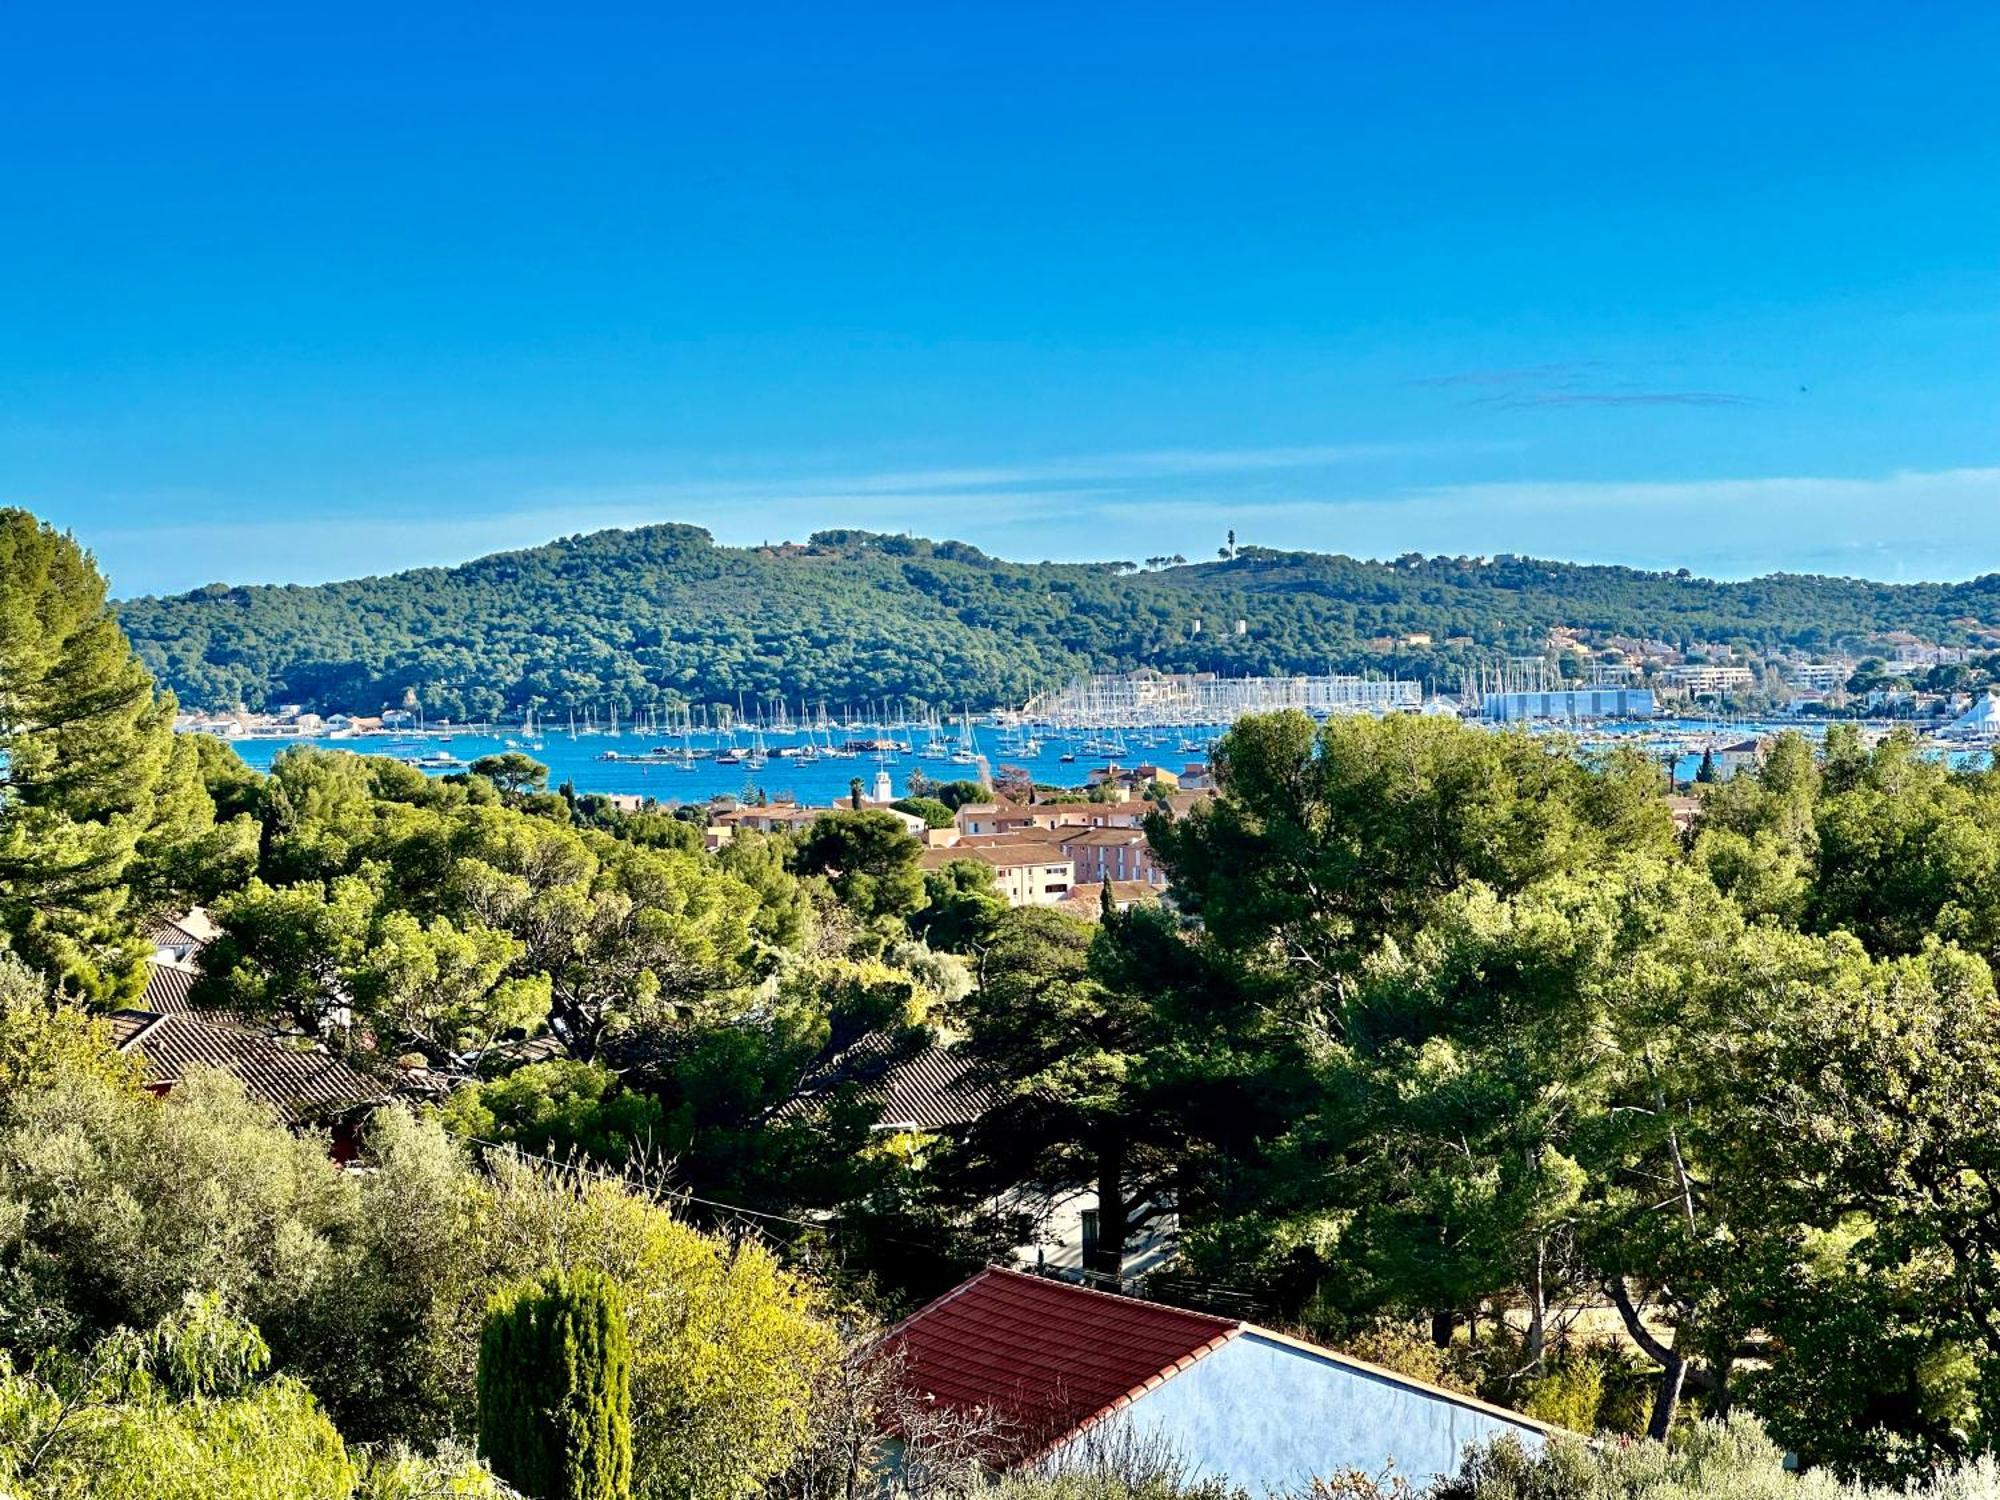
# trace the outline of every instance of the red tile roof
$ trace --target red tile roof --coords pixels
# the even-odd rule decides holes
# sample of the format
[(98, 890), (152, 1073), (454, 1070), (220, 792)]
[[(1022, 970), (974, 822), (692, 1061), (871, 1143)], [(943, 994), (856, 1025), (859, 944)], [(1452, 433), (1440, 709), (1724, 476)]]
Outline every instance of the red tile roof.
[(159, 946), (190, 946), (196, 948), (204, 946), (220, 935), (220, 930), (203, 908), (193, 907), (180, 916), (157, 914), (144, 920), (139, 928), (145, 939)]
[(1071, 1433), (1120, 1408), (1237, 1335), (1243, 1326), (1233, 1320), (1120, 1296), (1009, 1270), (991, 1268), (922, 1309), (890, 1333), (885, 1347), (904, 1358), (903, 1380), (941, 1405), (966, 1413), (985, 1413), (1001, 1430), (995, 1454), (1003, 1466), (1031, 1457)]
[[(1103, 882), (1084, 881), (1072, 887), (1068, 894), (1055, 904), (1056, 909), (1095, 920), (1100, 913)], [(1136, 903), (1160, 901), (1167, 888), (1142, 881), (1111, 881), (1113, 903), (1121, 909)]]
[(1547, 1423), (1250, 1323), (1126, 1297), (991, 1266), (911, 1316), (884, 1339), (884, 1352), (904, 1355), (901, 1381), (914, 1392), (955, 1412), (988, 1415), (1000, 1432), (989, 1448), (989, 1463), (1005, 1469), (1034, 1459), (1128, 1405), (1240, 1334), (1293, 1349), (1332, 1368), (1350, 1371), (1546, 1436), (1562, 1430)]

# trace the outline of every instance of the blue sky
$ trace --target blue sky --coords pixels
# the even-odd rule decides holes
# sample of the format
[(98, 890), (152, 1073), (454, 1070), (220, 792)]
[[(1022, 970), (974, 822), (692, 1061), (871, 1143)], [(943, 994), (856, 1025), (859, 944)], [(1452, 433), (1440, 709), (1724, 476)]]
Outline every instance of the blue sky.
[(127, 594), (227, 581), (316, 580), (463, 558), (597, 526), (682, 519), (749, 543), (839, 525), (951, 535), (1025, 559), (1212, 554), (1222, 538), (1368, 554), (1516, 551), (1740, 576), (1783, 567), (1911, 579), (2000, 569), (2000, 7), (1977, 5), (1100, 4), (95, 6), (0, 5), (0, 496), (75, 529)]

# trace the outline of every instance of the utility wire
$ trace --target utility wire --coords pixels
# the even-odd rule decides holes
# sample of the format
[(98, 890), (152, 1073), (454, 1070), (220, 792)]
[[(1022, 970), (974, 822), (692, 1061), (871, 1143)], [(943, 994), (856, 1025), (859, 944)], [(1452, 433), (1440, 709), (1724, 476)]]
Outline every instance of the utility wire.
[[(687, 1191), (662, 1187), (661, 1195), (683, 1203), (693, 1203), (750, 1218), (792, 1225), (808, 1230), (820, 1230), (845, 1217), (841, 1210), (828, 1210), (826, 1220), (812, 1220), (760, 1210), (709, 1198)], [(536, 1162), (558, 1170), (607, 1182), (629, 1189), (637, 1185), (630, 1176), (610, 1172), (584, 1163), (531, 1153), (514, 1144), (469, 1136), (470, 1142), (483, 1147), (511, 1152), (522, 1160)], [(936, 1245), (886, 1233), (878, 1238), (937, 1256)]]

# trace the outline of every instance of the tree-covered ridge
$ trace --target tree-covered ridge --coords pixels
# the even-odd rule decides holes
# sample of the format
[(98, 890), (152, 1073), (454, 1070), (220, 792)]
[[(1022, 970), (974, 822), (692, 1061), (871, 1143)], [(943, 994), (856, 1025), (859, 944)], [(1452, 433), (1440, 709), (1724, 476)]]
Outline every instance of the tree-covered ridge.
[[(1969, 624), (2000, 620), (2000, 574), (1961, 584), (1889, 584), (1788, 574), (1728, 584), (1685, 575), (1517, 558), (1406, 558), (1392, 562), (1244, 547), (1231, 559), (1137, 570), (1132, 563), (1009, 563), (962, 544), (852, 531), (819, 532), (806, 546), (719, 548), (700, 527), (661, 525), (573, 537), (468, 563), (312, 587), (215, 585), (176, 597), (127, 600), (119, 616), (149, 668), (188, 705), (222, 709), (294, 701), (325, 710), (369, 711), (413, 697), (434, 715), (466, 718), (619, 700), (625, 711), (663, 701), (803, 700), (855, 705), (908, 695), (934, 702), (1012, 703), (1083, 670), (1394, 671), (1452, 688), (1469, 660), (1537, 649), (1555, 625), (1668, 639), (1819, 648), (1902, 628), (1948, 643), (1965, 639)], [(1382, 649), (1381, 640), (1428, 634), (1432, 647)]]

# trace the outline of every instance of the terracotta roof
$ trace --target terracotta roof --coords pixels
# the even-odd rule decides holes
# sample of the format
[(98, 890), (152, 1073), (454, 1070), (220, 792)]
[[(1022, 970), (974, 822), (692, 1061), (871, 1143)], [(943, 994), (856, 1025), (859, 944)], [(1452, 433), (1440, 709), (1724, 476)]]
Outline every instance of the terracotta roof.
[(147, 979), (140, 1009), (158, 1014), (185, 1014), (190, 1012), (189, 992), (200, 976), (200, 971), (190, 965), (162, 963), (148, 960)]
[(963, 843), (927, 849), (920, 855), (920, 865), (925, 869), (939, 869), (958, 861), (982, 862), (1000, 869), (1028, 866), (1052, 866), (1074, 863), (1060, 846), (1051, 842), (1038, 840), (972, 845)]
[(111, 1013), (104, 1018), (113, 1046), (122, 1052), (126, 1046), (158, 1018), (144, 1011), (120, 1010)]
[(961, 835), (956, 846), (964, 848), (995, 847), (1010, 847), (1025, 843), (1052, 845), (1060, 842), (1059, 830), (1054, 827), (1037, 824), (1024, 824), (1007, 830), (988, 834), (969, 834)]
[(1020, 1462), (1121, 1407), (1238, 1334), (1243, 1326), (1232, 1320), (1115, 1295), (991, 1266), (891, 1330), (884, 1347), (903, 1356), (903, 1380), (940, 1405), (965, 1413), (983, 1413), (1003, 1430), (997, 1456), (1003, 1464)]
[(158, 946), (176, 946), (196, 941), (193, 936), (170, 919), (162, 916), (147, 918), (141, 925), (141, 934), (146, 941)]
[(198, 1066), (214, 1067), (237, 1077), (248, 1095), (271, 1106), (289, 1123), (384, 1099), (390, 1091), (382, 1082), (361, 1073), (317, 1044), (303, 1044), (188, 1015), (160, 1015), (126, 1010), (109, 1017), (121, 1051), (140, 1056), (152, 1084), (169, 1087)]
[[(1077, 884), (1056, 904), (1057, 909), (1074, 914), (1078, 913), (1095, 918), (1101, 906), (1103, 882), (1084, 881)], [(1166, 888), (1141, 881), (1111, 881), (1113, 904), (1123, 906), (1162, 899)]]
[(1147, 838), (1143, 830), (1130, 827), (1100, 827), (1096, 828), (1086, 828), (1062, 838), (1061, 843), (1064, 848), (1074, 845), (1083, 845), (1095, 847), (1128, 847), (1146, 844)]
[(1563, 1430), (1533, 1418), (1250, 1323), (1158, 1304), (997, 1267), (991, 1267), (913, 1314), (884, 1338), (884, 1350), (904, 1355), (902, 1379), (913, 1390), (954, 1411), (987, 1414), (1003, 1430), (992, 1457), (1002, 1468), (1028, 1461), (1115, 1413), (1237, 1336), (1245, 1335), (1293, 1349), (1324, 1363), (1548, 1435)]

